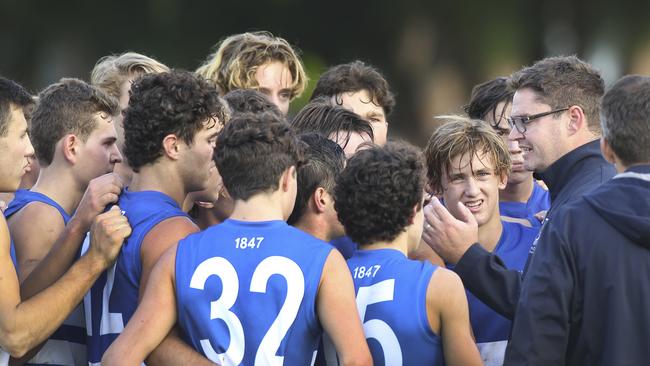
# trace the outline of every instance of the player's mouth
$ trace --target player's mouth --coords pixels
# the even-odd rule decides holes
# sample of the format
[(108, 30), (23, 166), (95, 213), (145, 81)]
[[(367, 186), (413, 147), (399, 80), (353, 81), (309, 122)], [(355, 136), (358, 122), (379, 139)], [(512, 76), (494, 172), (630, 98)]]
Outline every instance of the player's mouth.
[(481, 208), (484, 202), (483, 198), (478, 200), (468, 201), (462, 203), (470, 210), (470, 212), (474, 213), (478, 212)]

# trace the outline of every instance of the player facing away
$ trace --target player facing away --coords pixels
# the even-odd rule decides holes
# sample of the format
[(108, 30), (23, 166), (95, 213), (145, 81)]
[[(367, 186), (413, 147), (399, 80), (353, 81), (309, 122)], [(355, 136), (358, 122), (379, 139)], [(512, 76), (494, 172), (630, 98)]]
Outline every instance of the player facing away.
[(303, 160), (300, 146), (289, 125), (272, 114), (239, 114), (229, 122), (218, 137), (215, 158), (226, 188), (235, 201), (235, 208), (229, 219), (200, 233), (191, 235), (168, 250), (156, 265), (143, 300), (130, 323), (108, 351), (103, 360), (107, 365), (138, 364), (163, 338), (177, 321), (192, 345), (210, 359), (222, 365), (310, 365), (313, 361), (318, 342), (324, 330), (332, 339), (345, 364), (368, 365), (372, 363), (355, 306), (352, 279), (341, 255), (326, 243), (288, 225), (285, 221), (293, 209), (296, 193), (296, 168)]
[[(500, 214), (499, 195), (506, 183), (511, 164), (510, 154), (506, 145), (496, 131), (482, 121), (448, 116), (445, 124), (437, 129), (431, 137), (425, 150), (429, 185), (432, 191), (442, 198), (445, 206), (454, 217), (461, 218), (466, 214), (473, 216), (478, 225), (478, 241), (484, 249), (499, 256), (507, 268), (522, 271), (526, 263), (530, 249), (539, 231), (526, 225), (505, 220)], [(487, 366), (502, 365), (512, 322), (493, 310), (470, 292), (467, 292), (472, 329), (483, 361)]]
[(423, 222), (423, 191), (425, 179), (425, 168), (421, 153), (414, 147), (405, 143), (389, 143), (383, 147), (374, 147), (357, 152), (348, 162), (335, 185), (335, 207), (347, 233), (360, 247), (347, 262), (354, 281), (358, 310), (375, 365), (440, 365), (444, 363), (448, 365), (480, 365), (481, 361), (469, 327), (468, 306), (461, 281), (453, 272), (424, 261), (409, 260), (407, 256), (419, 245)]
[[(173, 71), (168, 73), (146, 74), (132, 83), (130, 100), (124, 116), (125, 144), (124, 153), (134, 173), (130, 186), (123, 191), (118, 202), (132, 226), (133, 230), (115, 264), (94, 286), (84, 300), (88, 338), (88, 355), (90, 363), (99, 363), (104, 352), (129, 321), (135, 311), (152, 268), (165, 250), (189, 234), (199, 230), (180, 206), (188, 193), (205, 189), (211, 174), (217, 174), (213, 159), (214, 145), (224, 117), (223, 105), (214, 87), (198, 76), (185, 71)], [(196, 364), (207, 361), (172, 333), (147, 361), (151, 363), (187, 362)]]

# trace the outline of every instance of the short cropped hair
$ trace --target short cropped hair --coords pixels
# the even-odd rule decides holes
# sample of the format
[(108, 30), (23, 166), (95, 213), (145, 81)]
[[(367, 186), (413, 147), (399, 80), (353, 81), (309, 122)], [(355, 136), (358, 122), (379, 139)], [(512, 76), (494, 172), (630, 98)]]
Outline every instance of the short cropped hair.
[(282, 119), (272, 113), (267, 112), (255, 114), (249, 113), (236, 114), (223, 129), (217, 138), (215, 153), (215, 161), (225, 187), (232, 198), (236, 200), (247, 200), (253, 195), (264, 192), (272, 192), (278, 189), (279, 180), (283, 172), (292, 166), (299, 167), (303, 160), (302, 147), (290, 126)]
[(298, 112), (291, 122), (293, 128), (299, 133), (315, 132), (320, 134), (327, 138), (334, 137), (337, 141), (340, 136), (345, 136), (343, 146), (344, 148), (349, 141), (351, 133), (366, 134), (374, 141), (374, 136), (371, 124), (353, 112), (341, 107), (332, 105), (323, 99), (319, 99), (309, 103)]
[(449, 176), (452, 168), (451, 164), (453, 159), (461, 155), (467, 154), (471, 157), (476, 156), (485, 156), (494, 163), (494, 174), (501, 176), (510, 174), (511, 158), (507, 147), (500, 136), (482, 121), (456, 116), (442, 116), (443, 124), (433, 133), (428, 142), (424, 153), (427, 164), (427, 175), (429, 187), (438, 195), (444, 191), (443, 174)]
[(11, 110), (11, 106), (23, 108), (23, 112), (27, 112), (25, 108), (33, 105), (34, 101), (32, 97), (26, 89), (17, 83), (11, 80), (0, 76), (0, 137), (4, 137), (8, 134), (9, 117)]
[(395, 99), (389, 88), (389, 84), (383, 76), (376, 68), (361, 61), (357, 60), (349, 63), (337, 65), (325, 71), (320, 77), (311, 96), (310, 100), (322, 97), (330, 98), (334, 97), (338, 105), (342, 105), (341, 93), (356, 92), (363, 90), (367, 90), (373, 102), (376, 100), (379, 106), (383, 108), (385, 115), (388, 116), (392, 111), (395, 105)]
[(497, 112), (496, 108), (498, 104), (503, 102), (507, 107), (512, 101), (514, 91), (508, 87), (508, 78), (504, 77), (498, 77), (475, 86), (472, 90), (469, 103), (463, 107), (469, 118), (485, 121), (489, 113), (492, 112), (492, 119), (495, 124), (491, 126), (496, 128), (499, 122), (504, 116), (506, 107), (501, 111), (501, 115), (497, 116)]
[(124, 121), (125, 141), (124, 154), (133, 170), (138, 172), (140, 167), (153, 163), (163, 154), (163, 138), (170, 134), (174, 134), (187, 144), (192, 144), (196, 133), (205, 127), (215, 123), (224, 125), (226, 118), (225, 107), (215, 88), (201, 77), (187, 71), (175, 70), (168, 73), (146, 74), (135, 81), (131, 88), (131, 95), (128, 106), (124, 112)]
[(306, 208), (311, 197), (318, 187), (322, 187), (327, 192), (333, 196), (334, 192), (335, 180), (344, 167), (345, 157), (343, 149), (336, 143), (321, 135), (316, 133), (306, 133), (298, 136), (298, 138), (303, 144), (305, 163), (298, 168), (297, 173), (297, 194), (294, 208), (287, 222), (293, 226), (304, 215)]
[(339, 219), (345, 228), (346, 234), (355, 242), (361, 245), (372, 244), (379, 241), (392, 241), (407, 227), (413, 216), (413, 207), (421, 208), (425, 178), (425, 169), (422, 155), (418, 149), (406, 143), (390, 142), (383, 147), (376, 146), (358, 152), (348, 160), (347, 165), (337, 179), (335, 189), (335, 206)]
[(525, 88), (531, 88), (537, 95), (539, 102), (549, 105), (553, 109), (559, 109), (576, 105), (582, 107), (587, 118), (589, 130), (600, 135), (599, 111), (601, 99), (604, 93), (604, 82), (599, 72), (590, 65), (574, 56), (559, 56), (546, 58), (517, 72), (511, 76), (509, 87), (515, 91)]
[(90, 82), (94, 85), (115, 98), (120, 98), (120, 88), (123, 83), (130, 79), (134, 79), (145, 74), (153, 73), (170, 72), (169, 67), (150, 57), (134, 52), (127, 52), (119, 55), (111, 55), (100, 58), (95, 65), (91, 73)]
[(278, 61), (286, 65), (292, 78), (290, 100), (300, 96), (304, 90), (308, 79), (298, 53), (285, 39), (275, 36), (269, 32), (262, 31), (232, 35), (222, 40), (217, 44), (216, 49), (196, 71), (200, 75), (214, 83), (222, 95), (236, 89), (255, 89), (258, 85), (255, 74), (259, 67), (269, 62)]
[(605, 95), (602, 100), (601, 121), (603, 136), (607, 141), (618, 158), (627, 166), (640, 163), (650, 163), (650, 77), (637, 75), (628, 75), (617, 81)]
[(66, 135), (72, 133), (84, 142), (98, 125), (94, 115), (99, 112), (104, 112), (110, 115), (115, 115), (118, 110), (117, 100), (95, 87), (79, 79), (63, 78), (58, 82), (49, 86), (39, 93), (37, 104), (32, 117), (30, 132), (31, 141), (34, 147), (36, 156), (42, 165), (48, 165), (52, 163), (57, 142)]
[(268, 112), (276, 114), (280, 117), (284, 118), (284, 117), (276, 105), (271, 102), (265, 95), (256, 90), (250, 89), (235, 89), (224, 95), (223, 98), (228, 105), (232, 114), (245, 113), (257, 113)]

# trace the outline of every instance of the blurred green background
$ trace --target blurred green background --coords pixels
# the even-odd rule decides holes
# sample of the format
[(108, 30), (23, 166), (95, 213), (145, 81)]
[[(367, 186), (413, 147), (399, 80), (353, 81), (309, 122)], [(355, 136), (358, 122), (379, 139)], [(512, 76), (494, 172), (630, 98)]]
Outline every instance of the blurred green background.
[(131, 50), (152, 56), (172, 67), (194, 70), (221, 38), (231, 34), (255, 30), (267, 30), (286, 39), (301, 50), (311, 81), (307, 93), (292, 105), (293, 112), (303, 105), (320, 73), (330, 65), (361, 59), (382, 69), (397, 97), (397, 108), (390, 117), (390, 136), (408, 139), (420, 145), (435, 126), (434, 115), (461, 112), (473, 85), (499, 75), (506, 75), (545, 56), (576, 54), (600, 69), (608, 85), (625, 73), (650, 74), (650, 1), (634, 1), (576, 0), (572, 1), (510, 0), (474, 1), (465, 0), (399, 1), (379, 0), (371, 2), (333, 0), (327, 2), (284, 0), (258, 2), (232, 1), (151, 0), (141, 1), (34, 1), (0, 0), (0, 74), (20, 82), (34, 93), (62, 77), (78, 77), (86, 80), (97, 59), (108, 54)]

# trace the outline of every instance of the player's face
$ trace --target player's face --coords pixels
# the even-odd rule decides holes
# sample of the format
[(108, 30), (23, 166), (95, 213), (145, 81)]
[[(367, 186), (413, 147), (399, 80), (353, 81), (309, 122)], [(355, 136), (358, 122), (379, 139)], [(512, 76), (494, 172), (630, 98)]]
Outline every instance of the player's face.
[(491, 125), (495, 131), (502, 139), (508, 148), (512, 162), (512, 169), (510, 174), (508, 177), (508, 184), (518, 184), (523, 182), (532, 180), (532, 172), (525, 169), (522, 151), (517, 140), (509, 139), (510, 128), (507, 122), (506, 118), (510, 116), (511, 110), (511, 103), (501, 102), (496, 107), (494, 113), (490, 110), (484, 120)]
[(199, 203), (203, 203), (214, 204), (218, 201), (221, 193), (223, 189), (223, 181), (216, 167), (213, 169), (209, 169), (209, 174), (207, 183), (205, 189), (201, 191), (195, 192), (190, 193), (192, 201)]
[[(562, 126), (567, 115), (565, 112), (561, 115), (557, 114), (548, 115), (532, 121), (526, 125), (526, 132), (522, 134), (516, 128), (511, 130), (509, 138), (518, 142), (519, 146), (523, 153), (524, 167), (527, 171), (544, 172), (548, 167), (562, 156), (566, 150), (563, 145), (566, 137)], [(552, 110), (551, 106), (538, 101), (536, 92), (529, 88), (525, 88), (516, 91), (513, 100), (511, 115), (513, 117), (531, 116), (540, 113), (547, 112)]]
[(7, 124), (7, 132), (5, 136), (0, 136), (0, 170), (3, 172), (0, 175), (0, 191), (5, 192), (11, 192), (16, 190), (19, 186), (21, 179), (26, 172), (30, 170), (28, 158), (34, 154), (34, 150), (29, 139), (27, 128), (27, 123), (24, 117), (23, 109), (10, 104), (10, 111)]
[(499, 190), (505, 188), (507, 177), (495, 174), (494, 163), (491, 158), (485, 154), (471, 156), (467, 153), (454, 157), (451, 162), (449, 174), (443, 172), (442, 180), (443, 190), (442, 196), (446, 207), (456, 218), (461, 217), (458, 207), (458, 201), (467, 207), (477, 220), (479, 227), (494, 220), (499, 220), (498, 208)]
[(348, 133), (344, 132), (340, 132), (338, 133), (334, 133), (328, 138), (335, 142), (343, 149), (346, 159), (348, 159), (361, 148), (361, 149), (365, 148), (361, 145), (373, 142), (370, 136), (366, 133), (361, 134), (354, 132), (350, 132), (348, 137)]
[(268, 98), (271, 102), (277, 106), (284, 115), (288, 114), (289, 104), (291, 100), (292, 94), (291, 86), (293, 82), (291, 74), (287, 66), (283, 63), (279, 61), (272, 61), (259, 66), (254, 75), (258, 85), (257, 89)]
[[(129, 97), (129, 93), (133, 80), (134, 79), (127, 79), (120, 87), (120, 93), (118, 101), (119, 111), (117, 115), (113, 118), (117, 135), (117, 146), (120, 151), (124, 151), (124, 138), (123, 111), (128, 107)], [(127, 162), (123, 161), (115, 165), (114, 170), (123, 180), (127, 185), (129, 181), (130, 183), (133, 172), (128, 166)]]
[(102, 175), (113, 171), (115, 164), (122, 161), (122, 156), (116, 145), (117, 138), (117, 134), (113, 117), (104, 112), (96, 112), (93, 117), (95, 119), (97, 126), (91, 133), (85, 142), (80, 144), (80, 150), (78, 156), (78, 171), (82, 177), (86, 184), (92, 179)]
[(185, 152), (180, 163), (182, 164), (183, 174), (186, 178), (186, 191), (192, 192), (206, 190), (217, 173), (216, 165), (213, 159), (213, 155), (217, 136), (221, 128), (221, 124), (214, 120), (204, 121), (204, 127), (196, 133), (192, 144), (184, 144)]
[(372, 99), (369, 92), (365, 89), (355, 92), (345, 92), (338, 96), (338, 102), (341, 102), (342, 107), (350, 110), (371, 124), (373, 131), (375, 144), (382, 146), (386, 143), (388, 126), (384, 109), (379, 105), (377, 101)]

